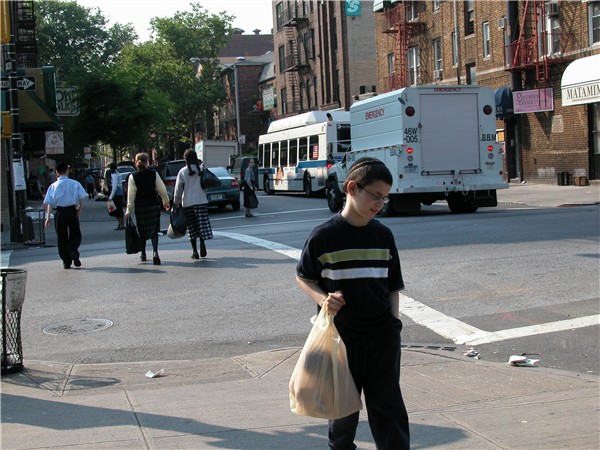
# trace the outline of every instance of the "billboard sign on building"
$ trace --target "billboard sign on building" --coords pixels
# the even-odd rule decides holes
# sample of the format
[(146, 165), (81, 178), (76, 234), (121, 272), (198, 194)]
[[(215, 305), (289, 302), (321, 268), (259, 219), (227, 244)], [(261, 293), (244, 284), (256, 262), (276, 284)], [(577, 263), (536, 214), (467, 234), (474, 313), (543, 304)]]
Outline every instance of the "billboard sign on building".
[(553, 88), (547, 88), (545, 89), (538, 89), (513, 92), (513, 99), (514, 113), (516, 114), (537, 112), (546, 111), (554, 111), (553, 94)]

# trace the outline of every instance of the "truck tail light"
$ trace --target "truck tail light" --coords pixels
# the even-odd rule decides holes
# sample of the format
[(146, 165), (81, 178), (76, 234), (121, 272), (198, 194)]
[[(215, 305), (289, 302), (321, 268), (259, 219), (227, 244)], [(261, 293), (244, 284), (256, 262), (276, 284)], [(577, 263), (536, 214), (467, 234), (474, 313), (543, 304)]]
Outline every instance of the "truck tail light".
[(410, 106), (409, 106), (405, 109), (405, 113), (408, 117), (412, 117), (415, 113), (415, 111), (414, 107)]
[(490, 152), (492, 152), (494, 148), (492, 145), (488, 145), (487, 150)]
[(483, 111), (485, 115), (489, 115), (491, 114), (493, 110), (491, 106), (490, 105), (486, 105), (483, 107)]
[(412, 154), (414, 151), (412, 147), (408, 147), (410, 148), (407, 148), (406, 152), (409, 154)]

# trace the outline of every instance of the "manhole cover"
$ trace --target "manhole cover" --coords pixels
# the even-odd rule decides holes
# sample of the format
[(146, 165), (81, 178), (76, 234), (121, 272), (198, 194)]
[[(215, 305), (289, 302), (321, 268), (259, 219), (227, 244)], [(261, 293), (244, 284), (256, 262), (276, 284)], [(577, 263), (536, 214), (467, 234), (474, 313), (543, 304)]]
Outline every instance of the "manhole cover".
[(88, 318), (83, 319), (74, 319), (55, 323), (44, 328), (42, 332), (52, 335), (74, 335), (83, 334), (101, 331), (113, 325), (112, 321), (106, 319)]

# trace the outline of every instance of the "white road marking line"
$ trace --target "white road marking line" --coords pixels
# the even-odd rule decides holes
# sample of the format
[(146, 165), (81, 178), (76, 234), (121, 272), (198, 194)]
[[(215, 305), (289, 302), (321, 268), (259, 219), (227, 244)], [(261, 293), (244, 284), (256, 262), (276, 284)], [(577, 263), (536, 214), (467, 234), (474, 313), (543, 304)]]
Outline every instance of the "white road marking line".
[[(439, 335), (452, 340), (456, 345), (479, 345), (523, 337), (592, 326), (600, 324), (600, 315), (595, 315), (523, 327), (490, 332), (478, 329), (455, 318), (446, 315), (434, 309), (403, 294), (400, 294), (400, 313), (406, 316), (416, 323), (425, 327)], [(299, 260), (302, 251), (289, 246), (242, 234), (219, 231), (213, 231), (213, 234), (222, 236), (265, 248), (282, 254), (294, 260)]]

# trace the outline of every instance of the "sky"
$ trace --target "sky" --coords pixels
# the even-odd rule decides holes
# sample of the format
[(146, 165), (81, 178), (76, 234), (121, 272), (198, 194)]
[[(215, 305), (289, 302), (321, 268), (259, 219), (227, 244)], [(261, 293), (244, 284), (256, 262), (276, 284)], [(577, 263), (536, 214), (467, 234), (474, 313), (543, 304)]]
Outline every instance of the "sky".
[[(142, 41), (148, 40), (150, 35), (149, 29), (151, 17), (171, 17), (178, 11), (191, 11), (190, 4), (193, 0), (76, 0), (79, 5), (87, 7), (98, 7), (110, 23), (132, 24)], [(254, 29), (260, 29), (262, 34), (270, 34), (273, 27), (271, 4), (273, 0), (197, 0), (193, 3), (198, 3), (210, 13), (215, 14), (225, 11), (230, 15), (236, 16), (232, 24), (234, 28), (242, 28), (246, 34), (251, 34)]]

